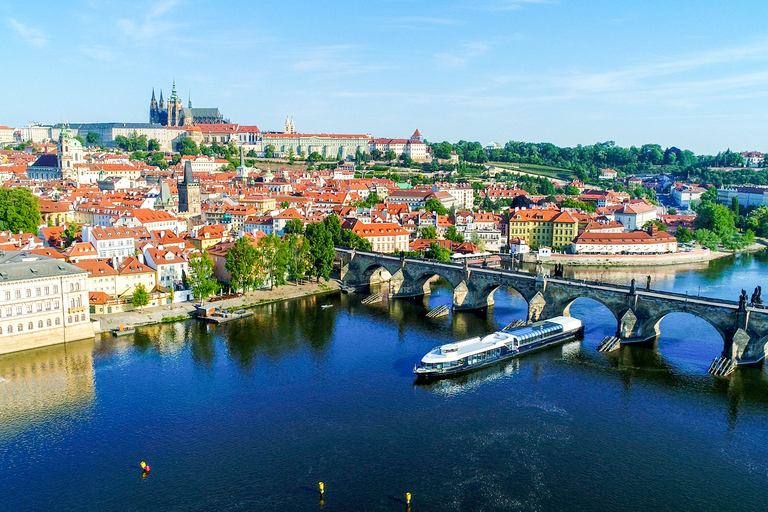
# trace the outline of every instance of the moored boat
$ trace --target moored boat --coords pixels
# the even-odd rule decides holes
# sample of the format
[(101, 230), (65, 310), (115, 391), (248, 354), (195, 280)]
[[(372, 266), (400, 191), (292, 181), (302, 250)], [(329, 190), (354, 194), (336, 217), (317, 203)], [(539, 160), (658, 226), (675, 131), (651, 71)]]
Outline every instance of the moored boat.
[(426, 379), (447, 377), (483, 367), (558, 343), (564, 342), (583, 335), (583, 326), (580, 320), (575, 318), (560, 316), (551, 319), (496, 332), (483, 337), (476, 337), (436, 347), (423, 357), (420, 363), (414, 367), (414, 373), (420, 378)]

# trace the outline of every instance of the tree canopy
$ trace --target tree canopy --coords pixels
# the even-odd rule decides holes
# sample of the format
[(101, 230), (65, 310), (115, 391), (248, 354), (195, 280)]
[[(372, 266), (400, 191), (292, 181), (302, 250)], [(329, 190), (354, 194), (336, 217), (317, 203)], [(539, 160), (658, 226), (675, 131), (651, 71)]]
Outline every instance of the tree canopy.
[(9, 230), (14, 233), (20, 232), (37, 234), (41, 219), (39, 209), (38, 198), (33, 195), (30, 189), (22, 187), (8, 189), (4, 188), (0, 188), (0, 230), (4, 231)]
[(192, 291), (195, 298), (202, 301), (218, 291), (218, 283), (213, 276), (214, 263), (206, 250), (203, 253), (192, 257), (189, 261), (188, 285)]

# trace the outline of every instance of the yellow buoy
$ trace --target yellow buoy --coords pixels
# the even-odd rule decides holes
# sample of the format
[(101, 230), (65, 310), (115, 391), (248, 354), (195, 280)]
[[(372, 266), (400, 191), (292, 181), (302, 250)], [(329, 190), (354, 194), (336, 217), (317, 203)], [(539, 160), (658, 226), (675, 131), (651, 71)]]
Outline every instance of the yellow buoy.
[(409, 505), (410, 505), (411, 499), (411, 493), (406, 493), (406, 504)]
[(324, 493), (324, 484), (323, 482), (319, 482), (319, 491), (322, 496)]
[(145, 469), (147, 464), (146, 463), (145, 461), (141, 461), (140, 463), (140, 467), (143, 469)]

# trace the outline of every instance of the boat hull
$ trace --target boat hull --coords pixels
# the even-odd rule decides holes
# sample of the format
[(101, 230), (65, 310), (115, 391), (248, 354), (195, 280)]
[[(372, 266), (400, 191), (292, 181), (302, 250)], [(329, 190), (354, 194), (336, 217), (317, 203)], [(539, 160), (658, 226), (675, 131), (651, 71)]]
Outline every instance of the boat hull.
[(507, 352), (496, 358), (473, 364), (464, 363), (464, 365), (450, 368), (446, 370), (428, 371), (414, 371), (419, 381), (426, 381), (447, 378), (471, 372), (478, 369), (487, 367), (522, 355), (583, 337), (584, 327), (582, 326), (578, 330), (566, 333), (562, 333), (547, 339), (535, 342), (524, 346), (520, 349)]

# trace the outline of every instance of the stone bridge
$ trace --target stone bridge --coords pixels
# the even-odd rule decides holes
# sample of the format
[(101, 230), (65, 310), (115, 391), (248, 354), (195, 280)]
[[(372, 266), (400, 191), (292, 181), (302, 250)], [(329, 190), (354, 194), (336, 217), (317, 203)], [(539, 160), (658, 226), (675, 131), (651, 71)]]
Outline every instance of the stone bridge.
[(659, 325), (666, 315), (677, 312), (689, 313), (706, 320), (719, 332), (724, 341), (723, 356), (739, 364), (756, 364), (764, 360), (768, 346), (768, 309), (749, 307), (745, 300), (736, 302), (656, 290), (538, 275), (510, 270), (503, 270), (408, 258), (398, 256), (336, 248), (337, 258), (341, 260), (341, 279), (343, 284), (356, 287), (365, 286), (377, 281), (389, 281), (389, 295), (394, 298), (416, 297), (431, 293), (429, 280), (436, 276), (445, 279), (453, 289), (453, 308), (457, 310), (482, 309), (493, 305), (493, 294), (500, 287), (509, 287), (519, 292), (528, 304), (528, 322), (562, 315), (569, 316), (570, 306), (581, 296), (603, 303), (613, 314), (618, 324), (617, 335), (625, 343), (654, 341), (660, 334)]

